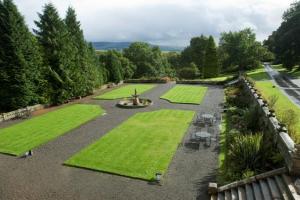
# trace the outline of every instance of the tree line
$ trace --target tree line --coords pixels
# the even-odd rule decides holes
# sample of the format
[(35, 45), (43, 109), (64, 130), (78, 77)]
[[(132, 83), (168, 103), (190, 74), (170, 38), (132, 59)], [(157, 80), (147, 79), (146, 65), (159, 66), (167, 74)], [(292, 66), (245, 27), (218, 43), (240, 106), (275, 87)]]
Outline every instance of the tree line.
[(27, 106), (37, 103), (41, 103), (60, 104), (77, 97), (92, 94), (93, 89), (104, 83), (105, 77), (104, 69), (99, 63), (93, 47), (84, 40), (83, 33), (80, 27), (80, 23), (77, 19), (74, 9), (69, 8), (64, 19), (60, 18), (56, 9), (52, 4), (46, 4), (43, 9), (43, 12), (38, 14), (40, 19), (34, 22), (38, 28), (34, 30), (35, 35), (30, 32), (16, 6), (11, 0), (0, 1), (0, 97), (0, 110), (5, 111)]
[(122, 80), (127, 79), (174, 77), (188, 79), (216, 77), (221, 73), (232, 70), (238, 70), (242, 68), (255, 68), (267, 52), (265, 48), (255, 39), (255, 35), (252, 30), (248, 29), (236, 32), (222, 33), (218, 47), (216, 45), (213, 36), (203, 36), (192, 38), (189, 46), (179, 53), (163, 53), (159, 47), (142, 42), (135, 42), (122, 51), (111, 50), (104, 52), (96, 52), (92, 45), (85, 40), (80, 23), (73, 8), (68, 8), (65, 17), (62, 19), (54, 5), (50, 3), (44, 6), (42, 12), (38, 14), (39, 19), (35, 21), (36, 27), (32, 33), (25, 23), (24, 19), (12, 0), (0, 0), (0, 107), (0, 111), (7, 111), (39, 103), (53, 104), (55, 105), (64, 103), (72, 99), (92, 94), (93, 90), (108, 82), (117, 83)]
[(273, 58), (273, 54), (265, 47), (260, 42), (256, 40), (256, 36), (252, 29), (247, 28), (240, 31), (231, 32), (225, 32), (221, 33), (218, 46), (216, 46), (214, 39), (212, 36), (207, 37), (203, 35), (199, 37), (195, 37), (190, 40), (190, 45), (184, 49), (181, 53), (168, 53), (168, 59), (172, 66), (174, 66), (177, 76), (188, 79), (193, 78), (209, 78), (216, 77), (221, 73), (233, 72), (236, 71), (253, 69), (259, 67), (261, 61), (269, 60)]
[(282, 63), (284, 67), (290, 70), (295, 66), (300, 66), (300, 8), (300, 1), (295, 1), (297, 2), (293, 2), (288, 10), (284, 12), (282, 19), (283, 20), (280, 26), (269, 36), (267, 40), (264, 41), (264, 45), (268, 47), (269, 50), (275, 54), (275, 63)]

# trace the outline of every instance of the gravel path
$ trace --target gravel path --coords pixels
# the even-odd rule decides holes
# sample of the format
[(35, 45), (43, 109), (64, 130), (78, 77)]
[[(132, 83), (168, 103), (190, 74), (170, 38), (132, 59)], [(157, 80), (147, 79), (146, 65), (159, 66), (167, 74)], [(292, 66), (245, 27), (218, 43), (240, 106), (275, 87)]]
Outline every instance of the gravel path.
[[(180, 145), (170, 165), (166, 177), (163, 182), (162, 186), (154, 185), (148, 182), (114, 175), (71, 167), (65, 166), (62, 163), (80, 150), (96, 140), (134, 114), (138, 112), (149, 111), (166, 108), (173, 109), (183, 109), (212, 112), (215, 111), (219, 104), (223, 99), (223, 88), (211, 86), (208, 91), (201, 105), (173, 104), (158, 98), (164, 93), (175, 85), (173, 84), (159, 84), (158, 86), (142, 95), (153, 100), (155, 104), (147, 108), (137, 109), (120, 109), (115, 106), (116, 100), (112, 101), (88, 100), (84, 102), (101, 105), (107, 112), (107, 114), (99, 117), (64, 135), (34, 150), (32, 157), (24, 159), (0, 154), (0, 200), (97, 200), (101, 199), (105, 200), (118, 199), (122, 200), (161, 199), (183, 199), (187, 200), (192, 199), (207, 199), (207, 182), (215, 179), (217, 164), (218, 145), (216, 141), (208, 148), (200, 147), (200, 151), (187, 145)], [(194, 132), (196, 127), (191, 125), (188, 132), (185, 137), (184, 141), (188, 141), (190, 133)], [(10, 125), (20, 121), (2, 122), (1, 127)]]

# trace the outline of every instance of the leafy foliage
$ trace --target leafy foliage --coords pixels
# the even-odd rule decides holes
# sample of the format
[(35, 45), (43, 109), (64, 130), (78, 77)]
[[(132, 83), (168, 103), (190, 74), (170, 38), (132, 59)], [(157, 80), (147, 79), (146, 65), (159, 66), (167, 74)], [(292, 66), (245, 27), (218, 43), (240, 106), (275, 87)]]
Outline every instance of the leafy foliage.
[(197, 67), (194, 63), (191, 63), (190, 66), (182, 68), (178, 73), (179, 77), (185, 79), (194, 79), (199, 76), (199, 71)]
[(41, 56), (39, 47), (35, 38), (29, 31), (24, 22), (24, 19), (11, 0), (0, 1), (0, 86), (0, 111), (6, 111), (15, 109), (36, 103), (39, 99), (38, 95), (44, 83), (41, 73), (43, 70), (41, 63)]
[(283, 21), (278, 29), (272, 33), (264, 43), (269, 49), (271, 51), (276, 54), (276, 62), (282, 62), (284, 66), (288, 69), (292, 69), (296, 65), (300, 65), (300, 37), (299, 39), (300, 31), (299, 27), (300, 21), (300, 1), (295, 1), (297, 2), (292, 3), (289, 9), (284, 13), (283, 17)]
[(223, 69), (229, 69), (236, 66), (240, 69), (250, 69), (258, 67), (260, 60), (263, 60), (263, 56), (267, 50), (259, 43), (261, 42), (256, 41), (256, 36), (251, 29), (248, 28), (237, 32), (231, 32), (226, 33), (226, 32), (222, 33), (219, 44), (219, 54)]
[(212, 36), (210, 36), (207, 42), (205, 53), (205, 60), (204, 65), (202, 70), (204, 79), (205, 78), (209, 78), (218, 76), (220, 72), (220, 67), (217, 53), (217, 49), (215, 44), (214, 39)]
[(229, 148), (228, 158), (228, 162), (232, 164), (230, 167), (235, 171), (238, 172), (243, 172), (247, 170), (255, 171), (256, 170), (260, 168), (261, 168), (262, 163), (261, 162), (263, 145), (262, 142), (262, 135), (260, 134), (256, 134), (254, 135), (242, 135), (235, 137), (231, 144)]
[(143, 42), (135, 42), (130, 45), (129, 48), (124, 49), (124, 56), (132, 62), (136, 67), (136, 71), (135, 71), (133, 76), (134, 78), (149, 77), (161, 77), (166, 76), (171, 72), (169, 64), (167, 61), (166, 57), (163, 56), (159, 47), (152, 47), (148, 44)]
[(181, 57), (181, 61), (182, 65), (187, 65), (191, 63), (195, 63), (199, 70), (202, 71), (202, 69), (204, 66), (206, 51), (206, 47), (208, 42), (208, 38), (206, 36), (202, 35), (199, 37), (195, 37), (190, 40), (190, 45), (182, 51)]
[(61, 20), (56, 9), (52, 4), (46, 4), (42, 14), (39, 14), (40, 20), (35, 22), (38, 29), (34, 30), (41, 46), (43, 58), (43, 63), (46, 68), (45, 75), (49, 89), (47, 94), (51, 103), (60, 104), (72, 98), (75, 98), (79, 96), (85, 96), (92, 93), (94, 88), (100, 86), (104, 81), (104, 71), (97, 58), (94, 50), (91, 46), (85, 42), (79, 21), (77, 21), (75, 11), (71, 8), (68, 9), (65, 20)]
[(262, 172), (282, 166), (283, 159), (271, 137), (273, 136), (268, 133), (264, 123), (261, 123), (260, 116), (257, 107), (248, 106), (252, 104), (240, 104), (238, 99), (245, 96), (243, 87), (239, 86), (234, 86), (230, 87), (225, 90), (226, 97), (226, 101), (230, 106), (224, 117), (226, 121), (225, 129), (222, 134), (226, 141), (221, 144), (224, 153), (221, 167), (219, 180), (223, 182), (230, 182), (249, 177)]

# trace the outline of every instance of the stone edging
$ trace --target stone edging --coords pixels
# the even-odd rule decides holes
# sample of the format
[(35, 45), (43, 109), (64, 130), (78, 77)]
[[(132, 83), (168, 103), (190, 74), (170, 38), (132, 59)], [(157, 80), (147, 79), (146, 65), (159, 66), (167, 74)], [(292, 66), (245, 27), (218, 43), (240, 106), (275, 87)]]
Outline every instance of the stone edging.
[(259, 106), (261, 112), (265, 123), (268, 129), (272, 134), (274, 142), (276, 143), (278, 148), (284, 159), (290, 174), (300, 175), (300, 144), (296, 144), (288, 134), (287, 130), (281, 126), (279, 121), (264, 102), (261, 96), (257, 92), (253, 85), (246, 78), (242, 77), (240, 79), (243, 84), (248, 92), (251, 96), (254, 103)]

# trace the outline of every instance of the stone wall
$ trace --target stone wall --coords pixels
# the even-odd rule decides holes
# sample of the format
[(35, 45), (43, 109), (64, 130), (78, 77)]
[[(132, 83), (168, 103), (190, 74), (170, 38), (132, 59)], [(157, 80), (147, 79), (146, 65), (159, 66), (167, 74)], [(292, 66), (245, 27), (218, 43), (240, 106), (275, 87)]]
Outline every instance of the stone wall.
[[(31, 113), (35, 111), (40, 110), (44, 108), (49, 107), (48, 105), (37, 104), (37, 105), (32, 106), (28, 106), (24, 108), (23, 108), (13, 111), (5, 113), (0, 113), (0, 123), (4, 121), (5, 121), (17, 118), (21, 118), (30, 116)], [(103, 85), (97, 90), (94, 90), (93, 93), (94, 93), (100, 90), (104, 90), (104, 89), (116, 87), (123, 84), (123, 81), (122, 81), (117, 84), (112, 83)]]
[(281, 125), (272, 110), (269, 109), (267, 105), (256, 91), (249, 81), (247, 81), (244, 77), (240, 77), (242, 83), (243, 83), (244, 87), (249, 93), (251, 97), (251, 101), (260, 108), (259, 110), (261, 114), (261, 119), (270, 134), (272, 134), (273, 139), (284, 159), (290, 174), (300, 175), (300, 144), (295, 144), (289, 135), (285, 127)]
[(13, 111), (5, 113), (0, 114), (0, 122), (10, 120), (16, 118), (20, 118), (29, 116), (31, 112), (33, 112), (42, 109), (46, 107), (45, 105), (37, 104), (38, 105), (30, 106)]

